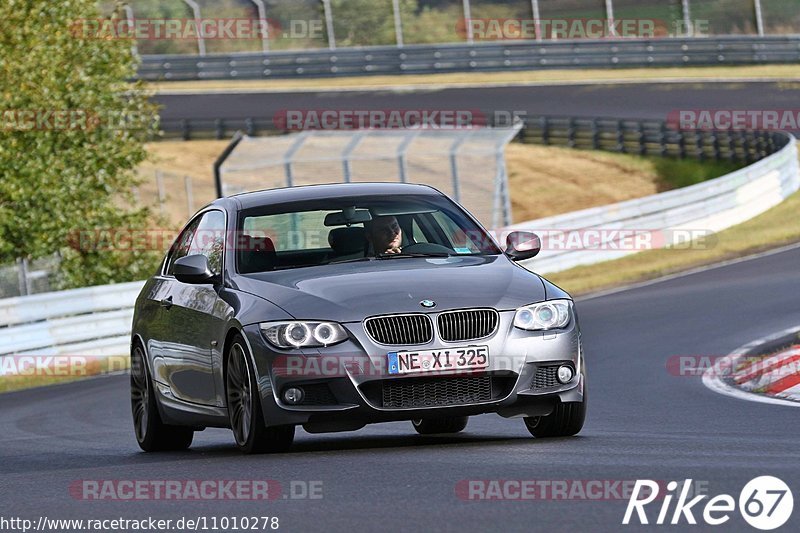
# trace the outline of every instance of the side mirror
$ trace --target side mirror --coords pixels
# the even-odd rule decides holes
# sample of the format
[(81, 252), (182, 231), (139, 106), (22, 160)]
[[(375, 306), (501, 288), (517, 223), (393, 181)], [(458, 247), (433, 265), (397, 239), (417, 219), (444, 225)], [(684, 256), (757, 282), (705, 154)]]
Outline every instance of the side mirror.
[(515, 231), (508, 235), (506, 241), (506, 249), (504, 252), (508, 257), (514, 261), (519, 261), (529, 259), (535, 257), (539, 252), (541, 248), (541, 242), (539, 236), (532, 232), (522, 231)]
[(176, 279), (181, 282), (191, 284), (198, 284), (209, 283), (215, 276), (211, 271), (209, 266), (207, 257), (201, 254), (194, 254), (178, 258), (174, 264), (174, 274)]

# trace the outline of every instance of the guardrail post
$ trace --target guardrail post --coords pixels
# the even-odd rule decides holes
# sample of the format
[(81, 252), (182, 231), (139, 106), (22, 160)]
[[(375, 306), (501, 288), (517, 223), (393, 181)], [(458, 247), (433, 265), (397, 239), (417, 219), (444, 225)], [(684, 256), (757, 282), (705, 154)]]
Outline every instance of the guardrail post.
[(541, 122), (542, 136), (542, 141), (544, 145), (550, 145), (549, 122), (548, 117), (541, 117), (540, 122)]
[(248, 117), (245, 121), (245, 127), (246, 135), (250, 136), (254, 136), (256, 135), (256, 131), (255, 122), (252, 118)]
[(591, 121), (591, 137), (592, 147), (595, 151), (600, 149), (599, 128), (598, 121), (595, 117)]
[(570, 148), (575, 148), (576, 144), (576, 138), (575, 140), (576, 135), (575, 120), (573, 117), (568, 120), (567, 139), (567, 146)]
[(616, 151), (623, 153), (626, 151), (625, 147), (624, 128), (624, 124), (622, 120), (618, 120), (616, 124)]
[(224, 138), (224, 123), (222, 119), (215, 119), (215, 135), (217, 140), (220, 140)]
[(686, 153), (686, 143), (685, 134), (683, 130), (678, 130), (678, 134), (679, 156), (681, 159), (685, 159), (687, 154)]
[(660, 154), (663, 158), (668, 155), (667, 134), (667, 128), (665, 122), (661, 122), (659, 134)]
[(646, 155), (647, 151), (646, 136), (645, 138), (644, 124), (643, 122), (639, 122), (637, 131), (638, 135), (639, 149), (639, 155)]
[(181, 127), (182, 135), (183, 140), (189, 141), (191, 137), (191, 130), (189, 121), (186, 119), (181, 119), (180, 123)]

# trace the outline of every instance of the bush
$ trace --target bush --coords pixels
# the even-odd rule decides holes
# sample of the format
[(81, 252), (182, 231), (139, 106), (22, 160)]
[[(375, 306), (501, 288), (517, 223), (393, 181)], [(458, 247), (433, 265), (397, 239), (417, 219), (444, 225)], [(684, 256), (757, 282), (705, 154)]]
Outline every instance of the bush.
[(95, 0), (64, 0), (57, 2), (34, 2), (22, 0), (4, 0), (0, 5), (3, 30), (0, 35), (0, 110), (3, 122), (0, 128), (0, 263), (12, 262), (19, 257), (34, 259), (60, 253), (63, 288), (139, 279), (150, 273), (158, 261), (152, 252), (110, 252), (85, 250), (75, 244), (75, 232), (103, 228), (143, 229), (149, 218), (148, 210), (135, 207), (130, 191), (136, 183), (132, 170), (147, 156), (142, 143), (154, 134), (157, 116), (139, 84), (129, 84), (136, 67), (129, 40), (84, 38), (75, 21), (98, 19)]

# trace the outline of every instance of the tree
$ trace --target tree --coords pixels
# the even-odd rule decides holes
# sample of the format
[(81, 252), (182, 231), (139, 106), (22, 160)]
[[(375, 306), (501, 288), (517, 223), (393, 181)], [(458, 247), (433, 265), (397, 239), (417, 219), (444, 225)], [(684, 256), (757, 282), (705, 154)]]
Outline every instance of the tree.
[(59, 253), (62, 258), (59, 285), (66, 287), (141, 279), (151, 273), (157, 260), (150, 250), (93, 250), (76, 244), (76, 236), (98, 230), (144, 228), (148, 222), (148, 209), (135, 207), (130, 189), (137, 183), (132, 170), (147, 156), (142, 143), (154, 134), (157, 116), (141, 85), (128, 82), (135, 74), (136, 63), (129, 40), (106, 34), (102, 39), (93, 29), (99, 16), (95, 0), (60, 0), (54, 3), (37, 0), (4, 0), (0, 4), (0, 184), (0, 264), (22, 257), (34, 259)]

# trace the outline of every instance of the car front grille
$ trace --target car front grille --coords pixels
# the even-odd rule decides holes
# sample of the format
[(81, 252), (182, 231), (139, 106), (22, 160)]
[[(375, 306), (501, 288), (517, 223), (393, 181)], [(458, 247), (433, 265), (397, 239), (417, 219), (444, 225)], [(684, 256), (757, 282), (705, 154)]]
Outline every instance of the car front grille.
[(365, 328), (370, 337), (377, 343), (389, 345), (406, 345), (425, 344), (431, 341), (433, 337), (432, 324), (430, 318), (423, 314), (411, 314), (409, 315), (393, 315), (369, 318), (365, 322)]
[(466, 309), (468, 310), (449, 311), (441, 313), (438, 317), (437, 323), (440, 337), (446, 342), (473, 340), (483, 338), (492, 334), (496, 329), (499, 319), (497, 311), (490, 309)]
[(544, 389), (558, 386), (560, 383), (557, 379), (557, 372), (560, 365), (550, 365), (546, 366), (541, 366), (537, 368), (532, 381), (531, 388), (534, 389)]
[(479, 377), (441, 378), (420, 378), (387, 380), (383, 383), (382, 398), (383, 408), (413, 408), (471, 404), (491, 401), (493, 397), (492, 392), (492, 379), (488, 375)]

